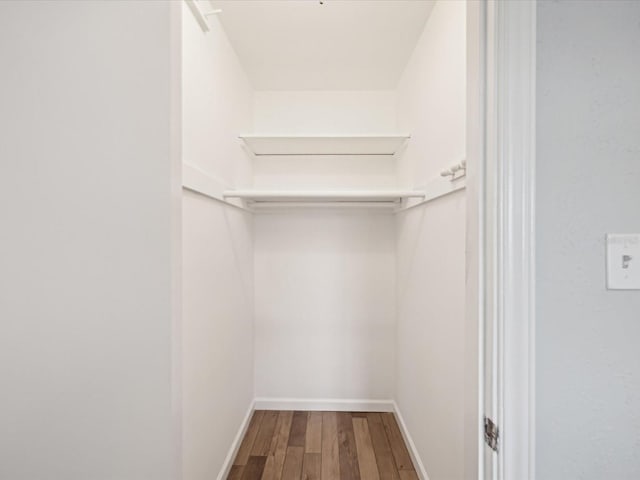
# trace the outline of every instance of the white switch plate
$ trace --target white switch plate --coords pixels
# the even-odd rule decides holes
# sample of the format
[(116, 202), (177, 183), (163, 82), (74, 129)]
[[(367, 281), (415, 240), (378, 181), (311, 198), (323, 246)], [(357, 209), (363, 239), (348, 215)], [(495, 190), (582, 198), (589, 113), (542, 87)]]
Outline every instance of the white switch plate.
[(607, 250), (607, 288), (610, 290), (640, 290), (640, 234), (608, 234), (606, 238)]

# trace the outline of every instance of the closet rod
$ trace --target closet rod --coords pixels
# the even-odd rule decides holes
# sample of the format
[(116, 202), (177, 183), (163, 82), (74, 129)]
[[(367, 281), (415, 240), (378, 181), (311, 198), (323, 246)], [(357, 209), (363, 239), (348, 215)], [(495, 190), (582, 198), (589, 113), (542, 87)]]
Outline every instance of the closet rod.
[(250, 205), (254, 212), (273, 209), (284, 208), (362, 208), (369, 209), (392, 210), (398, 206), (398, 202), (394, 201), (344, 201), (322, 202), (303, 202), (305, 201), (271, 202), (251, 202)]

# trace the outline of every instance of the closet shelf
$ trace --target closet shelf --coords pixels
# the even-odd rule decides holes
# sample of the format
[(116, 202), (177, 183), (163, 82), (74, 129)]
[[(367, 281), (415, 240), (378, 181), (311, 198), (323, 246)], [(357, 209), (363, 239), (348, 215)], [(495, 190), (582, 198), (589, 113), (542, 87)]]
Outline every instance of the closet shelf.
[(278, 204), (297, 203), (385, 203), (392, 206), (408, 198), (415, 198), (424, 199), (426, 195), (424, 191), (414, 190), (317, 190), (310, 191), (290, 190), (230, 190), (223, 193), (224, 198), (242, 199), (249, 202)]
[(255, 156), (276, 155), (298, 155), (302, 156), (313, 155), (385, 155), (390, 156), (396, 153), (400, 148), (410, 137), (409, 135), (326, 135), (309, 136), (299, 135), (290, 136), (264, 135), (241, 135), (240, 138)]

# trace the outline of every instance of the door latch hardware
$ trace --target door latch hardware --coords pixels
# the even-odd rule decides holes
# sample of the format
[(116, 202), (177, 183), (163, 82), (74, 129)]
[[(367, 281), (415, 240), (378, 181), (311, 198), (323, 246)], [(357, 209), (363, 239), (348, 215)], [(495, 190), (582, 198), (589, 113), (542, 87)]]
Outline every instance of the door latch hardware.
[(485, 442), (494, 452), (498, 452), (499, 432), (498, 426), (489, 418), (485, 416), (484, 419), (484, 434)]

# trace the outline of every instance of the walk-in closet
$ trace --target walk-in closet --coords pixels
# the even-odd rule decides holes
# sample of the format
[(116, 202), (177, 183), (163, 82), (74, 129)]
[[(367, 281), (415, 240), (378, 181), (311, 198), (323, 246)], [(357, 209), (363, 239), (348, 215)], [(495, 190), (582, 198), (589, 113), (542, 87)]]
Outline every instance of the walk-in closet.
[(185, 479), (321, 479), (463, 479), (465, 403), (465, 287), (467, 58), (466, 5), (461, 1), (188, 1), (182, 5), (182, 154), (183, 290), (182, 347), (183, 470)]

